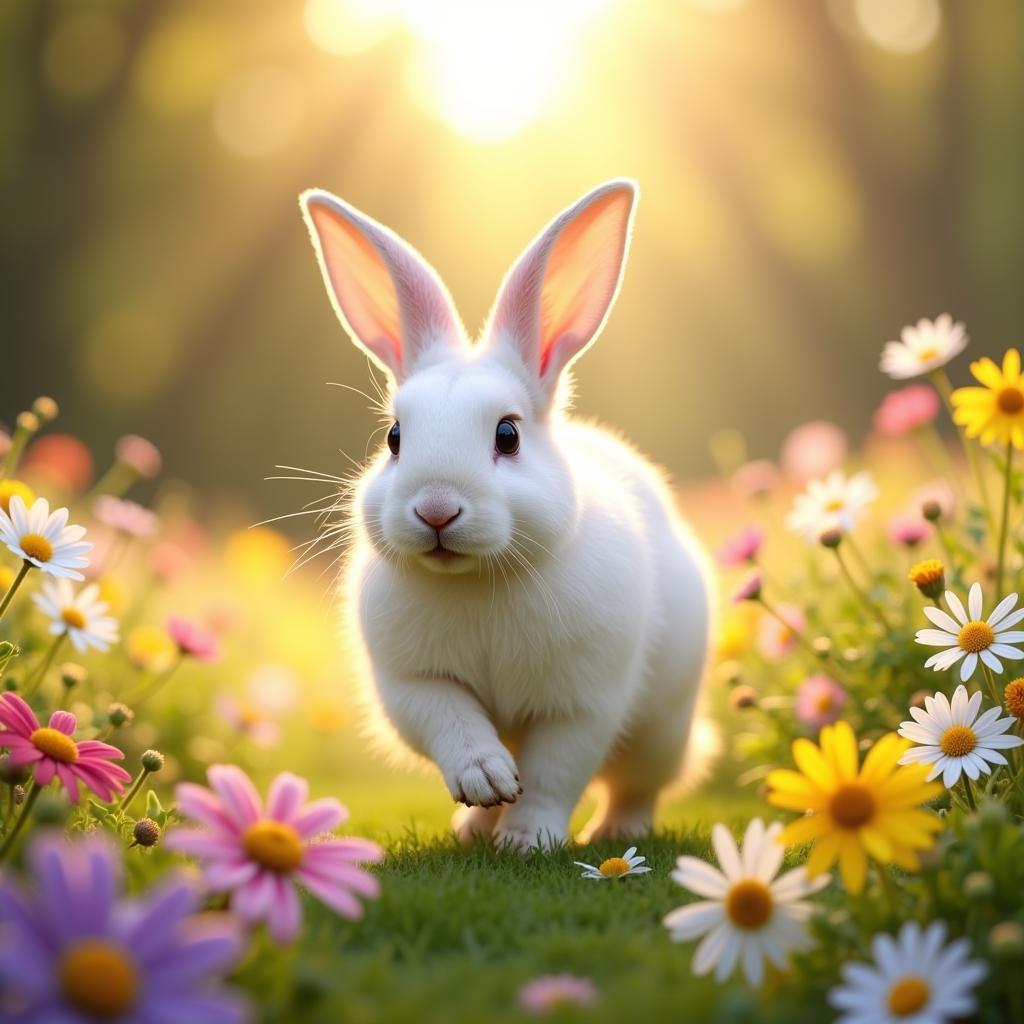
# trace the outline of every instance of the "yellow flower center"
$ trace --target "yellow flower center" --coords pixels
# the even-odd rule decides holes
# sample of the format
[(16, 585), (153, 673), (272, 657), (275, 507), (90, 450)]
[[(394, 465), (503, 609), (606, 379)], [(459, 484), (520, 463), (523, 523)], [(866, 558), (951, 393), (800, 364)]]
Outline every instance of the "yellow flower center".
[(900, 1017), (909, 1017), (916, 1014), (927, 1005), (931, 993), (930, 986), (923, 978), (916, 976), (908, 976), (895, 983), (889, 990), (888, 1001), (889, 1011), (894, 1015)]
[(952, 757), (963, 757), (973, 751), (977, 744), (977, 738), (975, 732), (966, 726), (956, 725), (944, 731), (940, 740), (940, 747), (943, 753)]
[(958, 638), (960, 648), (970, 653), (976, 653), (988, 648), (995, 641), (995, 634), (991, 626), (986, 622), (974, 620), (967, 623), (961, 628)]
[(726, 912), (729, 918), (737, 927), (747, 930), (756, 930), (765, 925), (772, 915), (773, 907), (773, 898), (768, 888), (761, 882), (751, 879), (745, 879), (734, 884), (728, 892), (725, 903)]
[(838, 825), (844, 828), (855, 829), (869, 822), (874, 816), (876, 808), (874, 797), (864, 786), (858, 783), (847, 783), (840, 786), (831, 797), (829, 804), (830, 815)]
[(78, 750), (77, 745), (73, 739), (57, 729), (49, 727), (41, 727), (32, 732), (29, 737), (31, 743), (41, 752), (48, 757), (63, 764), (74, 764), (78, 759)]
[(63, 996), (67, 1003), (84, 1014), (98, 1019), (120, 1017), (134, 1006), (139, 990), (139, 977), (135, 966), (126, 952), (114, 944), (101, 940), (84, 940), (68, 948), (62, 957), (58, 968), (59, 980)]
[(1015, 717), (1024, 721), (1024, 678), (1019, 678), (1010, 682), (1005, 689), (1004, 694), (1007, 710)]
[(824, 509), (829, 512), (837, 512), (842, 510), (845, 505), (844, 499), (836, 498), (826, 503)]
[(819, 713), (826, 713), (832, 710), (832, 695), (826, 692), (819, 695), (816, 700), (814, 706)]
[(74, 607), (69, 607), (62, 610), (61, 617), (64, 623), (69, 627), (77, 629), (84, 629), (86, 624), (86, 619), (80, 610)]
[(919, 360), (923, 363), (933, 360), (940, 354), (937, 348), (933, 347), (930, 347), (919, 350), (918, 355)]
[(615, 857), (604, 860), (600, 865), (599, 870), (604, 877), (618, 877), (628, 873), (630, 869), (629, 862), (620, 857)]
[(289, 825), (270, 819), (262, 819), (249, 826), (244, 834), (243, 845), (248, 856), (263, 867), (275, 872), (284, 873), (294, 870), (301, 864), (304, 853), (303, 845), (296, 831)]
[(49, 540), (39, 534), (31, 533), (20, 537), (20, 547), (27, 557), (36, 559), (41, 562), (46, 562), (50, 560), (53, 554), (53, 547)]
[(1008, 415), (1012, 415), (1019, 414), (1024, 408), (1024, 392), (1019, 387), (1013, 386), (1006, 386), (1001, 389), (997, 396), (996, 402), (1000, 411)]

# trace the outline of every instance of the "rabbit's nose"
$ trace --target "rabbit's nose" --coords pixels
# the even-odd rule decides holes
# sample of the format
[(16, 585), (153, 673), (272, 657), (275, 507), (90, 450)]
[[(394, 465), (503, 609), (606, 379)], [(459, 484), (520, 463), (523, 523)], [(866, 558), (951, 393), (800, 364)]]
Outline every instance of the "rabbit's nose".
[(461, 514), (462, 508), (441, 500), (440, 502), (428, 502), (414, 510), (420, 520), (438, 532), (455, 520)]

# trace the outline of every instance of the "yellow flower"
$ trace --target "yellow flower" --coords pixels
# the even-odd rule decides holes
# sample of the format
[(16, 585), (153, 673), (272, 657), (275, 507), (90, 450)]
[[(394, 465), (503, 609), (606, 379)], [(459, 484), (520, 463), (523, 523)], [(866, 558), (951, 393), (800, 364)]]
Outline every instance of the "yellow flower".
[(0, 508), (7, 514), (10, 510), (9, 505), (11, 497), (15, 495), (20, 495), (25, 503), (26, 507), (30, 507), (35, 499), (34, 493), (28, 485), (16, 479), (0, 479)]
[(944, 565), (939, 561), (932, 558), (918, 563), (913, 566), (908, 575), (908, 579), (913, 582), (920, 592), (933, 600), (937, 600), (945, 591)]
[(919, 806), (943, 791), (939, 782), (925, 782), (929, 767), (917, 764), (901, 766), (896, 763), (910, 744), (893, 733), (883, 736), (869, 751), (862, 766), (858, 765), (857, 741), (848, 722), (838, 722), (821, 730), (819, 747), (807, 739), (796, 739), (792, 752), (799, 771), (777, 770), (768, 774), (769, 802), (778, 807), (808, 812), (806, 816), (788, 825), (778, 840), (787, 845), (814, 842), (806, 864), (809, 878), (827, 871), (838, 860), (845, 888), (853, 894), (863, 889), (869, 857), (882, 864), (894, 863), (910, 871), (920, 867), (916, 851), (931, 849), (942, 826), (939, 819)]
[(98, 580), (99, 588), (99, 598), (107, 603), (109, 615), (119, 616), (124, 613), (127, 603), (127, 597), (125, 589), (121, 581), (118, 577), (108, 574), (103, 576)]
[(1005, 705), (1010, 714), (1024, 722), (1024, 678), (1016, 678), (1006, 685), (1004, 692)]
[(167, 632), (156, 626), (140, 626), (132, 630), (125, 639), (124, 646), (127, 656), (134, 666), (142, 670), (158, 673), (164, 671), (171, 666), (177, 654), (177, 646)]
[(1014, 348), (1005, 353), (1001, 370), (991, 359), (984, 358), (971, 364), (971, 372), (983, 386), (959, 388), (951, 394), (951, 401), (955, 409), (953, 417), (955, 422), (964, 426), (967, 437), (980, 437), (980, 443), (984, 445), (997, 441), (1004, 445), (1012, 444), (1017, 449), (1024, 449), (1024, 383), (1022, 379), (1020, 353)]
[(734, 660), (746, 653), (753, 643), (754, 632), (759, 615), (759, 609), (751, 603), (744, 603), (733, 608), (720, 624), (716, 639), (715, 656), (717, 662)]

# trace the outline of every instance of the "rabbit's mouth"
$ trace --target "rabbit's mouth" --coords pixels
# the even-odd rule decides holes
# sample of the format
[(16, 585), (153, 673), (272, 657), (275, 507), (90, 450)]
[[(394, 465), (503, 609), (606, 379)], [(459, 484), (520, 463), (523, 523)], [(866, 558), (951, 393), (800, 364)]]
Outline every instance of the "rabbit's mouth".
[(464, 553), (455, 551), (446, 547), (439, 542), (434, 548), (424, 552), (424, 557), (442, 562), (449, 562), (467, 557)]

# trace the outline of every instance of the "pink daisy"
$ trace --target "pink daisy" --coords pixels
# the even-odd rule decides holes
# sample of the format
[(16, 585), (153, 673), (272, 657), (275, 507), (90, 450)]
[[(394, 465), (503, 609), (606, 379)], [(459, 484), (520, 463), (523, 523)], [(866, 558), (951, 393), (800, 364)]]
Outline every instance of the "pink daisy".
[(598, 992), (594, 984), (590, 979), (564, 974), (565, 975), (542, 976), (525, 983), (519, 990), (519, 1003), (527, 1011), (534, 1014), (546, 1013), (566, 1005), (592, 1005), (598, 1000)]
[(135, 502), (110, 495), (100, 495), (93, 504), (93, 514), (97, 521), (114, 530), (138, 538), (145, 538), (154, 535), (159, 527), (159, 519), (156, 513)]
[(932, 531), (928, 522), (919, 517), (895, 516), (889, 520), (887, 531), (888, 538), (892, 543), (903, 545), (909, 548), (914, 548), (928, 538)]
[(741, 566), (745, 563), (753, 563), (756, 559), (764, 540), (764, 535), (762, 530), (755, 526), (748, 526), (739, 533), (730, 538), (718, 549), (718, 561), (725, 568), (736, 568)]
[(125, 435), (117, 441), (115, 448), (115, 455), (118, 462), (129, 467), (143, 479), (152, 479), (160, 473), (162, 462), (160, 451), (149, 441), (136, 435)]
[(797, 690), (795, 711), (797, 719), (804, 725), (816, 731), (825, 725), (833, 723), (838, 720), (847, 700), (847, 693), (840, 684), (830, 677), (821, 674), (808, 677)]
[(210, 662), (218, 660), (220, 656), (220, 644), (216, 635), (179, 616), (172, 616), (167, 619), (166, 629), (182, 655), (191, 657), (201, 661)]
[(737, 588), (732, 597), (732, 602), (738, 604), (748, 601), (753, 601), (758, 600), (762, 592), (763, 580), (762, 576), (760, 572), (754, 572)]
[(875, 428), (882, 434), (893, 436), (905, 434), (934, 420), (939, 411), (940, 403), (938, 395), (930, 386), (915, 384), (897, 390), (886, 395), (881, 405), (875, 413), (873, 419)]
[(176, 795), (180, 811), (206, 828), (172, 830), (165, 841), (168, 847), (193, 856), (203, 863), (205, 882), (213, 890), (232, 892), (232, 909), (250, 924), (265, 920), (272, 940), (283, 945), (295, 939), (302, 917), (296, 882), (340, 915), (358, 920), (364, 911), (355, 894), (374, 900), (379, 894), (379, 881), (357, 865), (383, 859), (383, 849), (366, 839), (324, 835), (346, 821), (349, 812), (335, 799), (325, 798), (306, 803), (308, 786), (305, 780), (285, 771), (271, 782), (265, 810), (252, 781), (235, 765), (213, 765), (206, 771), (211, 790), (189, 783), (178, 784)]
[(132, 777), (122, 768), (109, 762), (124, 758), (123, 752), (112, 746), (96, 740), (76, 742), (72, 737), (77, 724), (76, 716), (66, 711), (54, 711), (46, 727), (42, 727), (29, 705), (14, 692), (0, 694), (0, 746), (9, 749), (11, 766), (30, 765), (34, 766), (34, 781), (37, 786), (45, 786), (56, 776), (65, 788), (72, 803), (79, 801), (78, 782), (82, 783), (104, 802), (110, 802), (114, 796), (124, 792), (124, 784)]

